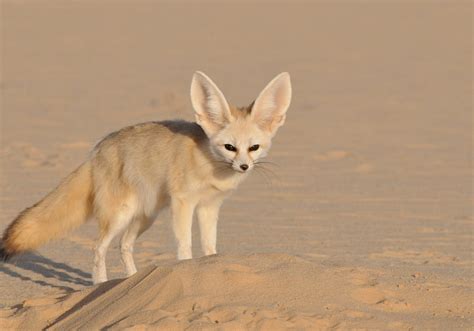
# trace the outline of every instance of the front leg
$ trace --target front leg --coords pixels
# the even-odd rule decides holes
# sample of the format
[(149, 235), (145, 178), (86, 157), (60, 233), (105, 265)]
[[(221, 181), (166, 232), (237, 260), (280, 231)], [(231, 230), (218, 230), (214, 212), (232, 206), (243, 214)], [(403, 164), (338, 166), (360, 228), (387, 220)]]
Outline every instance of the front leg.
[(197, 215), (199, 223), (200, 228), (201, 240), (201, 245), (204, 255), (211, 255), (216, 254), (216, 246), (217, 224), (219, 210), (223, 199), (216, 199), (209, 201), (200, 203), (197, 208)]
[(196, 205), (194, 202), (183, 199), (173, 199), (171, 204), (173, 224), (173, 228), (178, 247), (177, 256), (178, 260), (191, 259), (192, 257), (192, 226), (193, 212)]

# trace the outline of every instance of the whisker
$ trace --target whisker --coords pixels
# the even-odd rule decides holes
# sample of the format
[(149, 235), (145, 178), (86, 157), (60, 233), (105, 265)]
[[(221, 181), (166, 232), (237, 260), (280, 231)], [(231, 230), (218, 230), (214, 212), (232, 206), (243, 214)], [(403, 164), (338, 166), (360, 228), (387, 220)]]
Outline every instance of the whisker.
[(279, 167), (279, 165), (273, 162), (269, 161), (264, 161), (257, 160), (257, 161), (253, 163), (255, 164), (264, 164), (274, 166)]
[(278, 183), (280, 181), (280, 177), (273, 171), (260, 164), (254, 164), (255, 166), (255, 168), (259, 174), (263, 174), (262, 175), (266, 181), (270, 184), (271, 188), (275, 188), (274, 187), (275, 181), (274, 183), (273, 179), (276, 179)]
[(256, 173), (262, 177), (266, 186), (271, 189), (272, 187), (273, 189), (273, 184), (271, 180), (268, 176), (263, 169), (257, 167), (253, 168), (255, 169)]
[(259, 164), (255, 164), (256, 168), (259, 168), (265, 171), (275, 177), (276, 179), (281, 180), (280, 176), (274, 171), (271, 169), (270, 169), (263, 165)]

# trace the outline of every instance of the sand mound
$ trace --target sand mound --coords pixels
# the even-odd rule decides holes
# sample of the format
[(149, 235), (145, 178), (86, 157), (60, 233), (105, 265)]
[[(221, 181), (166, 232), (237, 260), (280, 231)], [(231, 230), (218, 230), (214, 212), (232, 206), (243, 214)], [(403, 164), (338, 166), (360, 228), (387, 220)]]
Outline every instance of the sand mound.
[(319, 303), (325, 302), (330, 290), (321, 285), (330, 283), (342, 286), (344, 282), (333, 273), (325, 272), (323, 268), (298, 257), (276, 254), (266, 254), (241, 257), (223, 256), (216, 256), (177, 263), (172, 265), (148, 267), (129, 279), (115, 280), (81, 291), (64, 296), (28, 300), (12, 309), (13, 315), (3, 321), (5, 328), (47, 328), (53, 330), (64, 330), (75, 329), (88, 330), (101, 328), (114, 329), (122, 329), (133, 326), (137, 329), (155, 328), (172, 329), (182, 329), (186, 327), (204, 328), (217, 326), (232, 329), (239, 328), (263, 328), (267, 329), (325, 327), (335, 324), (328, 318), (321, 318), (321, 314), (327, 309)]
[[(432, 317), (433, 312), (441, 317), (448, 311), (469, 315), (469, 296), (465, 289), (453, 289), (450, 294), (467, 303), (461, 307), (435, 293), (435, 288), (429, 282), (423, 285), (431, 291), (414, 292), (421, 284), (412, 282), (422, 276), (397, 285), (387, 282), (380, 271), (329, 266), (314, 263), (299, 257), (282, 254), (254, 254), (245, 256), (214, 256), (146, 268), (128, 279), (119, 279), (79, 291), (60, 296), (26, 300), (21, 304), (1, 311), (0, 329), (97, 330), (131, 329), (135, 330), (156, 329), (170, 330), (215, 328), (228, 330), (249, 329), (273, 330), (288, 329), (327, 329), (335, 327), (350, 328), (366, 327), (377, 328), (387, 326), (386, 314), (392, 313), (389, 328), (402, 329), (411, 327), (406, 322), (418, 316)], [(429, 301), (432, 305), (429, 312), (423, 309)]]

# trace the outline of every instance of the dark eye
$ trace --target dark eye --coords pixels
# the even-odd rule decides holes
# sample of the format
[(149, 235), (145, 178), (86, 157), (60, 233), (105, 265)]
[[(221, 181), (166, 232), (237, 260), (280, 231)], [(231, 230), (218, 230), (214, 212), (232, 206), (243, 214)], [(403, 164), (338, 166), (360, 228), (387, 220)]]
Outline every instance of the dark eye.
[(258, 150), (260, 146), (257, 144), (254, 145), (250, 147), (249, 146), (249, 151), (254, 151)]
[(227, 150), (235, 152), (237, 151), (237, 148), (234, 146), (230, 144), (225, 144), (224, 146)]

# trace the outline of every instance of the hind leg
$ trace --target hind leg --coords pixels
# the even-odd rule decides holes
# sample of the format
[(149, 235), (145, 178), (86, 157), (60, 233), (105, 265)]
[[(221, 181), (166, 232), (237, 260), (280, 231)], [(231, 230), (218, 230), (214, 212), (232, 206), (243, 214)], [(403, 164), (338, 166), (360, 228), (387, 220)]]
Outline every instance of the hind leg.
[(121, 258), (126, 270), (127, 277), (131, 276), (137, 272), (133, 257), (133, 252), (134, 244), (137, 238), (145, 231), (150, 227), (153, 221), (152, 219), (149, 219), (144, 216), (143, 217), (135, 218), (126, 231), (122, 237), (121, 242)]
[(93, 284), (101, 283), (107, 281), (106, 265), (105, 260), (107, 250), (111, 242), (115, 237), (123, 229), (115, 228), (110, 230), (106, 233), (101, 236), (95, 248), (94, 264), (93, 269)]
[(101, 219), (99, 221), (103, 230), (96, 246), (95, 253), (93, 271), (93, 283), (96, 284), (107, 281), (106, 265), (105, 260), (107, 249), (114, 238), (128, 227), (133, 218), (135, 211), (134, 205), (130, 203), (124, 203), (118, 209), (118, 213), (113, 217), (113, 221), (107, 224), (106, 222)]

